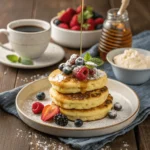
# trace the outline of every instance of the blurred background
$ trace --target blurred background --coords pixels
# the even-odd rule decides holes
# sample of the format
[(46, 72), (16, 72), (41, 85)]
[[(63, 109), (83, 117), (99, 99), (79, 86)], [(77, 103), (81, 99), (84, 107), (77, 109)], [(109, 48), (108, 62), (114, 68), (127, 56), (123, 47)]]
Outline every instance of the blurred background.
[[(69, 7), (71, 7), (76, 8), (81, 2), (81, 0), (0, 0), (0, 8), (1, 12), (0, 17), (0, 28), (5, 28), (8, 23), (13, 20), (27, 18), (35, 18), (45, 20), (49, 22), (58, 12)], [(133, 35), (145, 30), (149, 30), (150, 28), (150, 1), (148, 0), (131, 0), (128, 9), (131, 27)], [(121, 0), (85, 0), (86, 5), (90, 5), (98, 12), (106, 18), (107, 12), (110, 8), (115, 8), (120, 6), (121, 2)], [(6, 38), (5, 39), (3, 35), (0, 35), (0, 41), (3, 43), (7, 41)]]

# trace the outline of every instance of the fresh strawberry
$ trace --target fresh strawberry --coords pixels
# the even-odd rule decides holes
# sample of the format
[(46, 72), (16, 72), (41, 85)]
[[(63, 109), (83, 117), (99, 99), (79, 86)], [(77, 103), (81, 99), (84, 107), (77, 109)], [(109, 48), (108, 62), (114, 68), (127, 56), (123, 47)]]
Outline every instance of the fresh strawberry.
[(90, 24), (87, 30), (94, 30), (95, 29), (94, 25)]
[[(82, 6), (81, 5), (77, 7), (76, 12), (78, 15), (82, 10)], [(86, 6), (84, 6), (83, 10), (87, 9), (86, 8)]]
[(79, 67), (76, 67), (73, 71), (73, 75), (79, 80), (86, 80), (89, 74), (89, 69), (87, 67), (83, 66)]
[(94, 27), (94, 25), (86, 23), (84, 25), (83, 23), (83, 27), (82, 25), (84, 31), (92, 30), (96, 29)]
[(68, 11), (63, 11), (59, 13), (58, 12), (59, 18), (58, 18), (61, 22), (68, 23), (69, 23), (73, 15), (72, 14), (72, 10), (69, 9)]
[(79, 31), (80, 30), (80, 26), (78, 25), (74, 26), (70, 29), (72, 30), (76, 30)]
[(65, 29), (69, 29), (69, 26), (67, 24), (63, 23), (59, 24), (58, 26)]
[(98, 18), (94, 20), (95, 24), (95, 26), (99, 24), (101, 24), (105, 21), (104, 20), (103, 18)]
[(44, 107), (44, 105), (43, 104), (39, 102), (36, 102), (32, 104), (32, 110), (34, 114), (37, 114), (41, 113)]
[(66, 11), (70, 13), (72, 16), (73, 17), (76, 13), (76, 11), (72, 8), (68, 8)]
[(95, 23), (94, 19), (91, 18), (86, 21), (89, 25), (90, 24), (95, 27)]
[(57, 114), (59, 113), (59, 107), (53, 104), (49, 105), (46, 105), (43, 110), (42, 113), (41, 119), (44, 121), (47, 121), (51, 119)]
[(71, 20), (70, 25), (71, 29), (73, 26), (78, 26), (79, 24), (78, 19), (78, 15), (74, 15)]

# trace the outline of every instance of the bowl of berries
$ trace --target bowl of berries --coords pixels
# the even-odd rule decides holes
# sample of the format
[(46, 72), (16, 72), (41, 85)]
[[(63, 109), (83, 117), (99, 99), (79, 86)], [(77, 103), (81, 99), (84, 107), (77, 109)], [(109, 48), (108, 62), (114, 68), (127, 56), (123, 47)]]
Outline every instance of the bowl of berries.
[(83, 12), (83, 24), (82, 21), (82, 8), (80, 5), (76, 10), (72, 8), (69, 8), (58, 13), (57, 17), (54, 17), (51, 21), (51, 36), (54, 41), (60, 45), (72, 48), (79, 48), (80, 46), (80, 42), (81, 28), (82, 30), (82, 47), (84, 48), (88, 48), (99, 42), (101, 31), (103, 24), (104, 20), (103, 16), (94, 11), (92, 7), (88, 6), (85, 6)]

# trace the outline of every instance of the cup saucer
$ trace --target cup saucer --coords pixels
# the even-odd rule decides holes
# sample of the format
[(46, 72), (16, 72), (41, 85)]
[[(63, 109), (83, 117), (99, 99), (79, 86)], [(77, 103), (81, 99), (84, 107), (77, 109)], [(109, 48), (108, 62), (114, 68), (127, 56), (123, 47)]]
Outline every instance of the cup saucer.
[[(29, 69), (34, 69), (47, 67), (55, 64), (62, 60), (64, 57), (65, 53), (62, 47), (59, 46), (53, 43), (49, 43), (49, 44), (44, 54), (42, 56), (38, 58), (33, 60), (33, 65), (25, 65), (18, 63), (13, 63), (9, 61), (6, 57), (8, 55), (14, 54), (17, 55), (15, 52), (13, 52), (3, 49), (5, 48), (0, 47), (0, 51), (1, 53), (0, 58), (0, 62), (5, 65), (16, 68)], [(7, 43), (3, 45), (7, 47), (10, 48), (11, 48), (11, 47), (10, 43)]]

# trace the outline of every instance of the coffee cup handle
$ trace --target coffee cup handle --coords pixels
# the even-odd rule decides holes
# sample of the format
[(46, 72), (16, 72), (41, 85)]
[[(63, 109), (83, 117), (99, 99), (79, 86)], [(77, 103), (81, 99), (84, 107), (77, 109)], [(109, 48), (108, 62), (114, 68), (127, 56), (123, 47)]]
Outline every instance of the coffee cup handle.
[(9, 32), (5, 29), (0, 29), (0, 35), (2, 33), (8, 36), (9, 34)]

